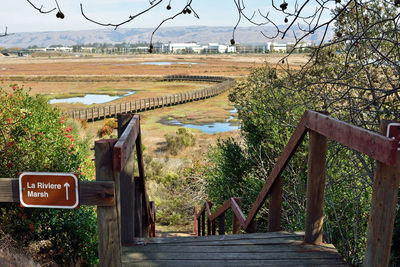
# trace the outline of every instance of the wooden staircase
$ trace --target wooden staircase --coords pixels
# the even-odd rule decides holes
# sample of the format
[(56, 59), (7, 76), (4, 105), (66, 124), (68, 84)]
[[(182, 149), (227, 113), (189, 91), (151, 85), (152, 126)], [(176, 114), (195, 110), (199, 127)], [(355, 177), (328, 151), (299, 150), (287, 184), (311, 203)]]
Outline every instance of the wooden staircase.
[(303, 242), (304, 237), (304, 233), (270, 232), (272, 233), (260, 233), (193, 237), (159, 238), (149, 238), (140, 240), (142, 245), (123, 248), (122, 265), (125, 266), (308, 266), (348, 266), (333, 245), (326, 244), (316, 245), (307, 244)]

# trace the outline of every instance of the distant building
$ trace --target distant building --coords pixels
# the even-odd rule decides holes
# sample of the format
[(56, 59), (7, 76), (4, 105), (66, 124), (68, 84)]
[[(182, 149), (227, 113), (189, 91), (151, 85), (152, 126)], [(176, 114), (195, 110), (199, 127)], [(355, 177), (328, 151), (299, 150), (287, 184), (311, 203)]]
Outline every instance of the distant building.
[(44, 51), (49, 52), (57, 52), (70, 53), (74, 50), (73, 49), (72, 47), (48, 47), (44, 49), (46, 50)]
[(206, 52), (213, 53), (232, 53), (236, 52), (236, 47), (234, 46), (226, 45), (215, 43), (209, 43), (207, 49), (206, 47)]
[(268, 49), (272, 52), (285, 53), (287, 52), (287, 44), (281, 43), (276, 43), (272, 42), (270, 45), (270, 49)]
[(32, 53), (35, 52), (46, 52), (46, 48), (42, 48), (36, 47), (38, 48), (28, 48), (27, 50)]
[(200, 52), (202, 48), (199, 44), (195, 43), (191, 42), (193, 43), (172, 43), (164, 44), (163, 47), (162, 51), (168, 53), (200, 53)]

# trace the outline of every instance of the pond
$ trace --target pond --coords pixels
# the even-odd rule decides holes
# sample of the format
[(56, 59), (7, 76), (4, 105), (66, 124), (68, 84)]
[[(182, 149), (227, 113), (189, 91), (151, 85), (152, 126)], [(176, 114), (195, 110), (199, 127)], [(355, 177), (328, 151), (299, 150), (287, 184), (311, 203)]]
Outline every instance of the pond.
[(98, 94), (86, 94), (85, 96), (79, 97), (62, 98), (58, 99), (52, 99), (48, 102), (51, 104), (60, 103), (82, 103), (87, 105), (96, 104), (101, 104), (109, 102), (126, 96), (131, 95), (135, 93), (135, 91), (128, 91), (126, 94), (122, 95), (118, 95)]
[(175, 119), (173, 120), (164, 120), (158, 121), (161, 123), (165, 125), (176, 126), (181, 126), (187, 128), (198, 129), (205, 133), (211, 134), (224, 132), (238, 130), (240, 127), (239, 122), (230, 122), (236, 117), (232, 116), (237, 112), (236, 109), (234, 109), (230, 111), (231, 115), (225, 122), (218, 122), (202, 124), (186, 124), (179, 121)]

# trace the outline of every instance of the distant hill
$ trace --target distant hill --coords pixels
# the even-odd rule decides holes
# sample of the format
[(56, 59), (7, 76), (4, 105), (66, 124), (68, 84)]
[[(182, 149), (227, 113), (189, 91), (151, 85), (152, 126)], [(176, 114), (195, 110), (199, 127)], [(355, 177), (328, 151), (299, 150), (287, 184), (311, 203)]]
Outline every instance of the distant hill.
[[(19, 47), (24, 48), (35, 45), (41, 47), (46, 47), (52, 45), (62, 45), (67, 46), (79, 44), (100, 43), (120, 43), (124, 42), (128, 43), (149, 42), (153, 28), (121, 28), (114, 30), (105, 28), (97, 30), (67, 31), (33, 32), (17, 33), (0, 38), (0, 47)], [(154, 38), (155, 42), (192, 42), (206, 43), (215, 42), (228, 44), (232, 37), (232, 27), (187, 26), (189, 27), (167, 27), (159, 29)], [(263, 31), (266, 35), (274, 35), (274, 27), (242, 27), (237, 29), (235, 36), (236, 43), (256, 44), (265, 43), (270, 41), (259, 32)], [(319, 41), (322, 35), (321, 31), (309, 36), (305, 41)], [(274, 41), (278, 42), (288, 42), (293, 41), (293, 38), (286, 38), (284, 40), (278, 39)], [(296, 34), (301, 35), (300, 30)]]

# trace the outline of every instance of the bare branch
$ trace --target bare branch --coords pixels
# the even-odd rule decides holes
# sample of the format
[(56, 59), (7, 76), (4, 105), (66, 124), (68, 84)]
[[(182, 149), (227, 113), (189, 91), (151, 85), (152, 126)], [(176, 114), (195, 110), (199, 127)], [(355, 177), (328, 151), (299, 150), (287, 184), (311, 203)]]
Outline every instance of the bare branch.
[(84, 13), (82, 3), (80, 4), (81, 12), (82, 16), (87, 20), (98, 25), (103, 26), (111, 26), (115, 28), (116, 29), (121, 26), (125, 24), (130, 22), (141, 15), (142, 15), (146, 13), (157, 6), (163, 2), (163, 0), (159, 0), (156, 2), (153, 0), (154, 1), (150, 1), (151, 6), (144, 10), (134, 15), (130, 15), (129, 18), (119, 23), (103, 23), (90, 18)]
[(38, 11), (43, 14), (51, 13), (52, 11), (56, 10), (56, 8), (50, 9), (52, 10), (44, 11), (43, 9), (43, 5), (39, 7), (35, 6), (30, 0), (26, 0), (32, 7)]
[(7, 26), (6, 26), (4, 34), (0, 34), (0, 37), (4, 37), (9, 35), (13, 35), (15, 33), (8, 33), (8, 29)]

